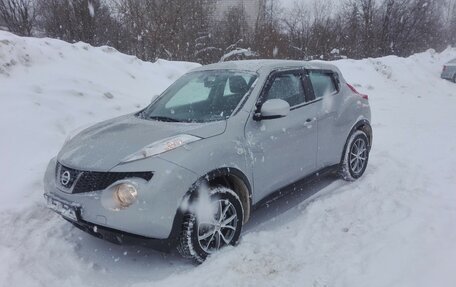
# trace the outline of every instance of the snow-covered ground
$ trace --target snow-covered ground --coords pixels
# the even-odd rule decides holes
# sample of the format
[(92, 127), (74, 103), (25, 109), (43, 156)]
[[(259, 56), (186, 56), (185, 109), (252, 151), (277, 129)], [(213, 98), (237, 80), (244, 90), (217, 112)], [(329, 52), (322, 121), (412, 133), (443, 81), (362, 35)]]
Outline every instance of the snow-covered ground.
[(362, 92), (369, 94), (373, 113), (374, 145), (369, 166), (364, 177), (354, 184), (328, 177), (257, 211), (246, 228), (239, 246), (224, 250), (198, 267), (173, 254), (167, 255), (143, 248), (119, 246), (94, 238), (72, 227), (44, 206), (41, 181), (47, 161), (56, 154), (69, 132), (77, 127), (133, 111), (146, 104), (176, 78), (197, 64), (161, 61), (151, 64), (119, 53), (108, 47), (94, 48), (82, 43), (73, 45), (50, 39), (20, 38), (5, 32), (0, 33), (0, 286), (325, 286), (399, 286), (427, 286), (456, 287), (456, 85), (439, 78), (442, 64), (456, 56), (456, 49), (449, 49), (439, 54), (430, 51), (404, 59), (393, 56), (377, 59), (335, 61), (347, 79)]

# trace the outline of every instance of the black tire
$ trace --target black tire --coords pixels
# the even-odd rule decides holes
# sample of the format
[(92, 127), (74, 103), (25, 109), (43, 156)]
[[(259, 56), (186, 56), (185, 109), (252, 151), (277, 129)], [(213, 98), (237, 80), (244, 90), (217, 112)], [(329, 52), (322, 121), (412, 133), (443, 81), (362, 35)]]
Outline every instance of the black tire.
[[(235, 192), (225, 187), (214, 187), (209, 189), (210, 196), (209, 197), (210, 204), (217, 209), (217, 213), (213, 214), (214, 218), (211, 218), (215, 224), (203, 223), (200, 217), (195, 210), (195, 208), (190, 208), (194, 211), (188, 211), (184, 218), (182, 229), (177, 249), (181, 255), (185, 258), (191, 259), (198, 263), (202, 263), (211, 254), (228, 245), (236, 245), (239, 240), (242, 228), (244, 214), (242, 204), (239, 198)], [(234, 216), (234, 212), (236, 217), (225, 226), (231, 225), (228, 227), (223, 227), (223, 220), (227, 221)], [(191, 205), (195, 205), (198, 199), (192, 198)], [(203, 239), (206, 235), (212, 233), (212, 236), (207, 237), (207, 239)], [(222, 214), (224, 210), (226, 214)]]
[(456, 73), (453, 77), (453, 82), (456, 83)]
[(351, 134), (347, 142), (342, 159), (340, 170), (340, 175), (344, 180), (349, 181), (354, 181), (360, 178), (364, 173), (367, 167), (368, 163), (370, 149), (368, 137), (367, 137), (366, 133), (360, 130), (358, 130)]

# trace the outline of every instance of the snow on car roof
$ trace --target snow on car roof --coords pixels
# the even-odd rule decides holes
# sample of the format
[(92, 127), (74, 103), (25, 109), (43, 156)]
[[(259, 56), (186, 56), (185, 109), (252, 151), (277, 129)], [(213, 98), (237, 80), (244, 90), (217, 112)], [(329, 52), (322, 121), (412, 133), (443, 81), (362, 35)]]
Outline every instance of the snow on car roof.
[(256, 72), (268, 72), (279, 69), (286, 68), (298, 68), (327, 69), (337, 71), (339, 70), (333, 65), (322, 61), (304, 61), (282, 60), (241, 60), (239, 61), (230, 61), (206, 65), (192, 70), (193, 71), (217, 70), (221, 69), (236, 70), (240, 70)]

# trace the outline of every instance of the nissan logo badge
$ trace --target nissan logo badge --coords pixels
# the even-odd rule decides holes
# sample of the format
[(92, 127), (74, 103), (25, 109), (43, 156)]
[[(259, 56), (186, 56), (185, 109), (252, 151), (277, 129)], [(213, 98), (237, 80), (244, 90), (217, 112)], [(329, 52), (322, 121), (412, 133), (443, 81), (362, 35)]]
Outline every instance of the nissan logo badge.
[(60, 181), (62, 185), (66, 186), (70, 181), (71, 179), (71, 175), (69, 171), (64, 171), (61, 175)]

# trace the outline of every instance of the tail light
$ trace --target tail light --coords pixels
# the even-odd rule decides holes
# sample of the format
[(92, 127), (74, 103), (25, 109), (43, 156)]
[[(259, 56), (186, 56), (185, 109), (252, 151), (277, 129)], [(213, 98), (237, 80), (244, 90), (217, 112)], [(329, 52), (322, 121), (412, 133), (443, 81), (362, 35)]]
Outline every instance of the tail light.
[(443, 66), (443, 72), (446, 72), (447, 68), (447, 66)]
[(367, 100), (369, 99), (368, 95), (362, 94), (357, 91), (353, 86), (347, 83), (348, 88), (354, 93), (360, 96), (364, 99)]

